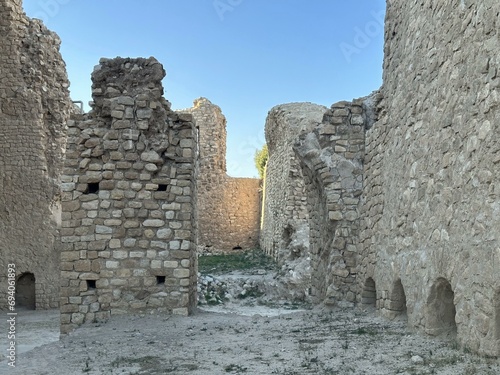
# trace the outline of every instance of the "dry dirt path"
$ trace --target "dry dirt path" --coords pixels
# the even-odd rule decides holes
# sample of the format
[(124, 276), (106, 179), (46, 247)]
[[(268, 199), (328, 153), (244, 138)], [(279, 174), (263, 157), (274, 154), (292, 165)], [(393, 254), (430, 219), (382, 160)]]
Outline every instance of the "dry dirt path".
[[(499, 360), (486, 359), (465, 353), (448, 343), (407, 332), (404, 321), (389, 321), (378, 317), (372, 312), (364, 312), (353, 309), (314, 310), (294, 312), (264, 308), (252, 311), (243, 306), (239, 312), (261, 312), (251, 316), (241, 314), (201, 311), (192, 317), (144, 316), (115, 316), (106, 324), (86, 325), (61, 340), (44, 345), (18, 355), (16, 369), (9, 369), (5, 361), (0, 362), (0, 374), (47, 375), (97, 374), (122, 375), (132, 374), (151, 375), (175, 374), (179, 375), (264, 374), (300, 375), (305, 374), (440, 374), (447, 375), (500, 374)], [(29, 330), (29, 325), (41, 328), (30, 337), (32, 341), (54, 330), (57, 325), (57, 314), (46, 315), (45, 323), (33, 318), (18, 326), (18, 331)], [(31, 335), (24, 332), (26, 343)], [(276, 316), (263, 316), (268, 313)]]

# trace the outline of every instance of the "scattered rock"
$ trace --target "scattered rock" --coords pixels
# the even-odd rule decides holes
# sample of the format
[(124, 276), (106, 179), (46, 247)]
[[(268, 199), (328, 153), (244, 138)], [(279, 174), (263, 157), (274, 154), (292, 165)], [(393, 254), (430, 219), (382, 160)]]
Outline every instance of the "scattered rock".
[(422, 364), (424, 363), (424, 359), (420, 356), (416, 355), (411, 357), (411, 362), (415, 364)]

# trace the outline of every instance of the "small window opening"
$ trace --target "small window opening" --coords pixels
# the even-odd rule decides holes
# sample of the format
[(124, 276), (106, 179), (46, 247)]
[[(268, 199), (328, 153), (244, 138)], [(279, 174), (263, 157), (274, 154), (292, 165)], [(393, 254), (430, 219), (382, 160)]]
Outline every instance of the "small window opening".
[(164, 285), (165, 283), (166, 277), (164, 276), (156, 276), (157, 285)]
[(167, 191), (167, 185), (165, 184), (159, 184), (158, 187), (157, 191)]
[(96, 280), (86, 280), (87, 284), (87, 289), (90, 290), (96, 289)]
[(242, 250), (242, 247), (241, 246), (240, 246), (233, 247), (233, 250)]
[(85, 194), (94, 194), (98, 193), (99, 189), (99, 183), (89, 183), (85, 192)]

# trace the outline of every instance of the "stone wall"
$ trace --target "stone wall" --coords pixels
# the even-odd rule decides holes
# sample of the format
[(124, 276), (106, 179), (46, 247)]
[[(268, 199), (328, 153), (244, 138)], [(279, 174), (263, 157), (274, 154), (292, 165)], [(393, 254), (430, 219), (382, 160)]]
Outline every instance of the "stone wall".
[(326, 107), (310, 103), (292, 103), (276, 106), (269, 111), (265, 126), (266, 142), (268, 146), (269, 157), (266, 168), (265, 195), (260, 243), (261, 247), (265, 252), (281, 262), (301, 257), (307, 257), (309, 253), (309, 234), (308, 217), (304, 180), (299, 163), (293, 151), (293, 145), (303, 131), (310, 131), (320, 124), (327, 109)]
[(269, 157), (266, 168), (264, 197), (260, 246), (268, 254), (277, 260), (281, 268), (278, 286), (280, 295), (287, 298), (302, 300), (309, 298), (311, 285), (311, 273), (309, 247), (309, 226), (306, 194), (303, 173), (293, 149), (293, 145), (303, 131), (310, 131), (320, 124), (327, 109), (326, 107), (310, 103), (291, 103), (274, 107), (269, 111), (265, 126), (266, 142), (268, 146)]
[(441, 333), (456, 334), (459, 342), (468, 348), (481, 354), (500, 355), (500, 230), (500, 143), (498, 132), (500, 95), (499, 88), (500, 45), (498, 15), (500, 11), (500, 3), (495, 0), (475, 1), (413, 1), (391, 0), (387, 8), (383, 95), (380, 119), (367, 134), (363, 217), (364, 227), (361, 267), (358, 280), (360, 294), (377, 305), (387, 317), (407, 312), (409, 326), (433, 335)]
[(354, 302), (356, 298), (356, 267), (357, 249), (360, 233), (360, 219), (359, 208), (363, 184), (364, 137), (367, 120), (364, 108), (369, 101), (361, 99), (353, 102), (340, 102), (333, 105), (325, 114), (322, 123), (311, 131), (302, 133), (294, 147), (296, 155), (302, 169), (306, 191), (310, 231), (309, 240), (312, 273), (311, 284), (311, 295), (314, 301), (332, 304), (341, 301)]
[[(7, 264), (15, 263), (17, 277), (25, 275), (18, 283), (25, 290), (17, 295), (17, 303), (42, 309), (59, 307), (59, 255), (55, 248), (55, 241), (60, 220), (60, 200), (59, 179), (66, 142), (66, 123), (72, 107), (68, 90), (69, 85), (64, 64), (59, 52), (60, 39), (55, 34), (49, 31), (37, 20), (28, 19), (23, 12), (21, 0), (0, 0), (0, 198), (0, 270), (0, 308), (6, 308), (6, 276)], [(28, 295), (34, 293), (35, 301)]]
[(193, 114), (199, 133), (200, 156), (198, 186), (199, 226), (198, 248), (201, 253), (206, 252), (210, 253), (227, 252), (239, 247), (246, 250), (258, 247), (260, 212), (260, 180), (251, 178), (231, 178), (226, 173), (226, 120), (220, 108), (205, 98), (201, 98), (194, 101), (194, 107), (180, 112)]
[[(387, 6), (385, 37), (384, 83), (380, 93), (358, 101), (336, 103), (329, 109), (311, 104), (291, 104), (272, 108), (265, 125), (269, 151), (261, 246), (269, 254), (283, 262), (301, 258), (312, 270), (301, 286), (319, 302), (355, 301), (376, 307), (389, 318), (406, 313), (410, 326), (433, 335), (455, 335), (463, 346), (485, 355), (500, 355), (500, 206), (499, 199), (500, 145), (496, 125), (500, 122), (499, 25), (500, 4), (494, 0), (472, 2), (465, 0), (389, 0)], [(163, 67), (154, 59), (103, 59), (93, 74), (93, 112), (67, 122), (72, 108), (59, 39), (39, 22), (25, 17), (20, 0), (0, 0), (0, 170), (0, 269), (14, 262), (19, 279), (18, 302), (39, 308), (58, 307), (60, 291), (61, 330), (64, 334), (85, 321), (104, 320), (114, 313), (151, 310), (187, 314), (196, 306), (196, 243), (199, 230), (200, 250), (219, 251), (255, 247), (259, 240), (259, 180), (228, 178), (225, 163), (225, 119), (218, 107), (201, 98), (190, 111), (173, 112), (162, 94)], [(7, 306), (5, 274), (0, 274), (0, 309)], [(66, 122), (70, 132), (63, 173), (61, 178), (66, 144)], [(201, 219), (197, 222), (197, 201)]]
[(109, 315), (133, 311), (152, 310), (188, 315), (196, 305), (196, 195), (195, 174), (197, 145), (196, 133), (192, 116), (171, 111), (169, 103), (164, 99), (161, 81), (166, 74), (162, 66), (156, 59), (117, 59), (102, 59), (92, 74), (93, 109), (89, 114), (70, 123), (68, 145), (62, 185), (62, 245), (61, 332), (66, 333), (83, 322), (108, 319)]

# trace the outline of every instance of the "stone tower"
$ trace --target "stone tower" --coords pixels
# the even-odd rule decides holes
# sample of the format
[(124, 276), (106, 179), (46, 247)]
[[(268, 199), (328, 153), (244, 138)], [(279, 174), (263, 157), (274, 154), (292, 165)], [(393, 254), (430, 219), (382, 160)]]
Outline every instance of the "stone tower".
[(196, 134), (191, 115), (172, 112), (169, 103), (164, 99), (161, 81), (166, 74), (162, 66), (155, 58), (143, 59), (116, 58), (111, 60), (102, 59), (92, 74), (94, 105), (89, 115), (70, 123), (67, 155), (63, 180), (63, 228), (61, 262), (62, 273), (61, 308), (61, 329), (63, 333), (86, 321), (107, 319), (110, 314), (149, 310), (188, 315), (196, 305), (196, 186), (195, 182), (196, 148)]
[(199, 231), (198, 248), (200, 252), (226, 252), (235, 249), (251, 249), (258, 246), (260, 213), (260, 180), (252, 178), (232, 178), (226, 174), (226, 120), (220, 108), (205, 98), (201, 98), (194, 101), (194, 108), (183, 111), (192, 114), (199, 132), (200, 153), (198, 187), (199, 221)]

